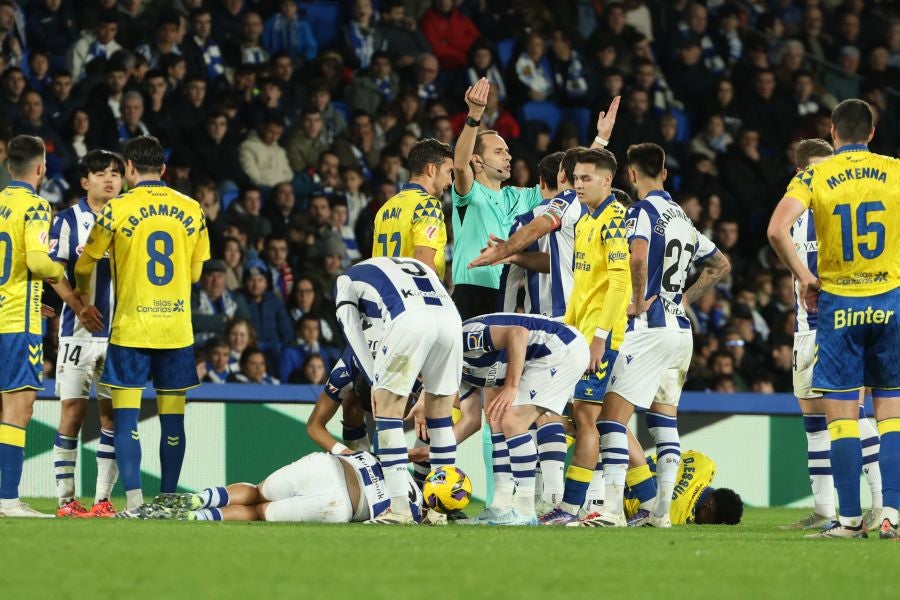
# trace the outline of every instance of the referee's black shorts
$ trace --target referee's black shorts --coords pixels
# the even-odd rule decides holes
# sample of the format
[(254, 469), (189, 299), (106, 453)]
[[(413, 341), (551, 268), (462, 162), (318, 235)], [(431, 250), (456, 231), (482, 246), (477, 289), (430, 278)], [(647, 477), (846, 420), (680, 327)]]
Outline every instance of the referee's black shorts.
[(452, 298), (457, 307), (463, 321), (464, 320), (490, 313), (497, 312), (498, 290), (493, 288), (469, 284), (456, 284), (453, 292)]

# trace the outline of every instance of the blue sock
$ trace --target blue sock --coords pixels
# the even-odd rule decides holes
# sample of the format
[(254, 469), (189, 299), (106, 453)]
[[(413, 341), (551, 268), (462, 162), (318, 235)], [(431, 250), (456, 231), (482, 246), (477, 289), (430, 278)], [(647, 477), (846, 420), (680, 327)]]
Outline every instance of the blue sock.
[(15, 500), (19, 498), (19, 486), (22, 474), (24, 462), (25, 429), (17, 426), (5, 423), (0, 423), (0, 500)]
[(159, 414), (161, 429), (159, 452), (161, 469), (161, 480), (160, 489), (161, 493), (172, 493), (176, 491), (186, 449), (184, 422), (184, 414)]
[(828, 424), (831, 440), (831, 447), (830, 454), (833, 476), (838, 496), (840, 520), (843, 525), (853, 527), (859, 526), (862, 513), (860, 495), (860, 475), (862, 468), (862, 454), (861, 441), (859, 435), (859, 424), (857, 419), (837, 419)]
[(116, 425), (113, 438), (116, 458), (119, 467), (120, 477), (125, 491), (141, 489), (141, 474), (140, 469), (142, 453), (138, 431), (139, 409), (135, 408), (115, 408), (114, 413), (114, 418)]
[(900, 418), (883, 419), (878, 424), (878, 429), (881, 436), (881, 444), (879, 456), (879, 461), (881, 468), (884, 506), (894, 509), (900, 508)]

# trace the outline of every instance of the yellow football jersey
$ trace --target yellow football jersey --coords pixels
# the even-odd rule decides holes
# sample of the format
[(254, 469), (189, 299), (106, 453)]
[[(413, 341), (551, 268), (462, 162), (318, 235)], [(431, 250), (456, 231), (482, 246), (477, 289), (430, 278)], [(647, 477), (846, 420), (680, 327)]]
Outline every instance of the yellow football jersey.
[[(592, 341), (598, 327), (610, 332), (610, 348), (617, 351), (623, 339), (627, 323), (626, 310), (631, 297), (629, 250), (625, 233), (625, 208), (611, 195), (591, 213), (586, 214), (576, 223), (575, 231), (574, 282), (565, 317), (565, 323), (575, 326), (584, 336), (588, 342)], [(613, 281), (623, 297), (613, 299), (618, 302), (607, 309), (608, 314), (604, 314), (604, 304)]]
[(435, 249), (434, 261), (438, 276), (443, 280), (446, 267), (445, 251), (447, 239), (447, 235), (442, 206), (440, 201), (426, 192), (421, 186), (414, 184), (405, 184), (400, 192), (387, 201), (376, 216), (373, 243), (373, 257), (385, 256), (394, 257), (414, 257), (414, 246), (421, 246)]
[[(673, 525), (679, 525), (690, 524), (694, 522), (697, 504), (704, 490), (710, 486), (715, 476), (716, 465), (712, 459), (698, 451), (685, 451), (682, 455), (670, 510), (670, 519)], [(626, 498), (624, 508), (628, 519), (635, 515), (640, 507), (640, 502), (635, 498)], [(651, 459), (654, 466), (656, 459), (655, 454)]]
[(785, 196), (795, 198), (812, 210), (818, 242), (818, 271), (823, 291), (846, 296), (872, 296), (892, 290), (900, 285), (900, 170), (900, 160), (872, 153), (862, 144), (844, 145), (831, 157), (797, 174), (789, 183)]
[(33, 277), (26, 264), (26, 253), (37, 251), (49, 253), (50, 208), (48, 201), (36, 195), (34, 188), (27, 183), (12, 181), (0, 194), (0, 333), (42, 333), (41, 308), (42, 281)]
[(190, 301), (191, 291), (191, 264), (204, 262), (210, 258), (209, 238), (202, 210), (198, 202), (169, 188), (162, 182), (142, 182), (126, 193), (109, 201), (98, 216), (83, 252), (98, 260), (109, 250), (116, 297), (116, 307), (111, 327), (110, 342), (120, 346), (157, 349), (183, 348), (193, 344)]

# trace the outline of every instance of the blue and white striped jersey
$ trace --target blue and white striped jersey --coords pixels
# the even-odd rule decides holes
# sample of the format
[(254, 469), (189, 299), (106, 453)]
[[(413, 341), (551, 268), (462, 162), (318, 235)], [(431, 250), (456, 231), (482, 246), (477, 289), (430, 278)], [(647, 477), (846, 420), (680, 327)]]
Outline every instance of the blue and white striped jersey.
[[(390, 506), (391, 499), (388, 493), (382, 466), (370, 452), (356, 452), (348, 455), (344, 454), (334, 455), (340, 460), (350, 465), (356, 473), (362, 495), (365, 500), (368, 510), (368, 515), (360, 509), (352, 520), (357, 521), (380, 515)], [(424, 497), (410, 474), (408, 474), (408, 495), (411, 513), (416, 521), (420, 520)]]
[(692, 263), (701, 262), (716, 252), (717, 248), (707, 237), (697, 231), (690, 219), (665, 190), (655, 190), (628, 209), (626, 216), (626, 235), (630, 244), (632, 240), (640, 238), (648, 242), (647, 282), (644, 299), (657, 296), (647, 311), (629, 320), (628, 331), (655, 328), (691, 329), (690, 322), (681, 303), (689, 269)]
[(463, 323), (463, 365), (462, 381), (470, 386), (477, 387), (498, 387), (504, 385), (508, 361), (507, 350), (494, 348), (489, 327), (494, 326), (518, 326), (526, 328), (529, 332), (526, 354), (526, 362), (544, 357), (558, 351), (581, 336), (576, 329), (559, 321), (538, 315), (525, 315), (514, 313), (495, 313), (472, 318)]
[[(348, 345), (345, 349), (341, 357), (334, 365), (324, 386), (324, 391), (328, 397), (339, 403), (346, 398), (356, 378), (361, 373), (361, 366), (355, 355), (352, 347)], [(380, 319), (365, 317), (362, 323), (363, 334), (369, 347), (369, 354), (374, 356), (383, 335), (383, 327)]]
[[(818, 257), (818, 244), (811, 208), (799, 218), (791, 229), (791, 234), (797, 254), (813, 274), (818, 277), (817, 261)], [(795, 332), (816, 331), (818, 313), (809, 313), (804, 307), (799, 297), (800, 285), (795, 278), (794, 285), (795, 307), (796, 311), (795, 326)]]
[[(50, 238), (51, 258), (66, 265), (66, 276), (74, 288), (75, 276), (75, 265), (84, 248), (96, 216), (91, 210), (86, 198), (82, 198), (77, 204), (62, 211), (56, 215), (51, 227)], [(59, 338), (70, 337), (100, 340), (108, 339), (111, 317), (114, 310), (114, 289), (112, 283), (110, 261), (108, 255), (97, 262), (91, 284), (92, 302), (102, 315), (104, 327), (101, 331), (93, 334), (84, 328), (73, 311), (68, 305), (64, 305), (61, 313)]]
[(386, 330), (390, 323), (405, 312), (425, 309), (458, 311), (443, 285), (432, 270), (414, 258), (376, 257), (359, 263), (353, 266), (336, 280), (334, 294), (337, 318), (346, 338), (368, 379), (372, 380), (373, 361), (363, 329), (366, 320), (378, 319)]
[(568, 298), (574, 283), (574, 251), (575, 225), (587, 210), (580, 202), (575, 191), (570, 189), (561, 192), (553, 198), (545, 200), (532, 211), (519, 215), (510, 231), (510, 235), (545, 213), (552, 221), (554, 226), (550, 233), (542, 237), (524, 251), (542, 251), (550, 256), (550, 274), (528, 272), (517, 265), (506, 265), (501, 278), (500, 310), (510, 312), (515, 309), (516, 296), (522, 277), (526, 278), (525, 285), (526, 295), (525, 312), (561, 319), (565, 315)]

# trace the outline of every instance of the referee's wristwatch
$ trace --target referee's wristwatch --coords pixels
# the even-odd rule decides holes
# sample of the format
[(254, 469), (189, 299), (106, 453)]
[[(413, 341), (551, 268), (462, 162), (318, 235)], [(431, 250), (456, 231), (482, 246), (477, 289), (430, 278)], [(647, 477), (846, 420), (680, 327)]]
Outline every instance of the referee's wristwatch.
[(479, 127), (481, 124), (481, 119), (477, 119), (477, 120), (469, 116), (467, 116), (465, 123), (466, 126), (475, 127)]

